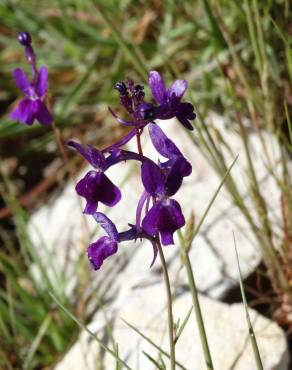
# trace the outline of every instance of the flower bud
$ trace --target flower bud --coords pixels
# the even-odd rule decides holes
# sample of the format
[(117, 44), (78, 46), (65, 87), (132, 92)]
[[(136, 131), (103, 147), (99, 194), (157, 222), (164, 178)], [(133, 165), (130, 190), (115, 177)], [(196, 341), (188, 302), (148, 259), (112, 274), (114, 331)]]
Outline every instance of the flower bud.
[(29, 33), (27, 32), (19, 32), (18, 35), (18, 40), (21, 45), (25, 46), (29, 46), (31, 43), (31, 37)]
[(124, 82), (120, 81), (116, 82), (116, 83), (114, 87), (121, 95), (126, 95), (127, 93), (127, 88)]

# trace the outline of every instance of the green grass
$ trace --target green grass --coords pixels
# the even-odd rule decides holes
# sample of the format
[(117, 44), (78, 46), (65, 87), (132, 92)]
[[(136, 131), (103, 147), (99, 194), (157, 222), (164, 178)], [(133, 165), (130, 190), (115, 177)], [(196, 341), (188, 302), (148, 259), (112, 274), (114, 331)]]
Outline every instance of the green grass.
[[(1, 228), (1, 240), (5, 242), (1, 249), (0, 258), (0, 274), (1, 278), (0, 291), (0, 322), (1, 342), (0, 365), (4, 368), (15, 369), (19, 368), (32, 369), (40, 365), (44, 366), (49, 365), (61, 358), (68, 347), (73, 344), (78, 334), (77, 328), (64, 312), (58, 310), (50, 295), (50, 291), (54, 291), (62, 303), (67, 305), (72, 311), (77, 313), (77, 308), (80, 303), (81, 296), (77, 296), (76, 292), (84, 287), (84, 282), (80, 278), (73, 292), (69, 295), (65, 291), (68, 282), (68, 275), (54, 268), (53, 254), (46, 249), (44, 241), (43, 249), (46, 258), (42, 258), (31, 241), (27, 229), (28, 214), (19, 205), (12, 191), (12, 184), (9, 178), (2, 173), (3, 186), (1, 184), (1, 193), (6, 194), (4, 198), (7, 204), (13, 211), (13, 221), (16, 233), (16, 238)], [(78, 259), (74, 268), (76, 274), (79, 274), (80, 261)], [(82, 312), (80, 319), (87, 321), (89, 316)], [(84, 261), (84, 256), (79, 257)]]

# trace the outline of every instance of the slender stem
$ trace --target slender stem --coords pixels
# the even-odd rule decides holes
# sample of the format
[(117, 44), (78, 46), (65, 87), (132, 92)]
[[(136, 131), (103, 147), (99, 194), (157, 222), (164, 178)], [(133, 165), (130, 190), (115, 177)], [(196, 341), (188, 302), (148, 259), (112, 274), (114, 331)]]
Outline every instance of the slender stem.
[[(168, 318), (168, 332), (169, 336), (170, 356), (170, 360), (171, 370), (175, 370), (176, 359), (175, 358), (175, 348), (174, 331), (174, 327), (172, 307), (172, 298), (170, 282), (167, 267), (162, 248), (159, 237), (156, 238), (156, 243), (162, 266), (165, 285), (166, 287), (167, 298)], [(143, 155), (143, 151), (141, 141), (141, 136), (142, 130), (138, 129), (136, 134), (137, 142), (137, 148), (140, 155)], [(153, 205), (155, 202), (155, 197), (152, 197)]]
[(189, 257), (187, 253), (183, 247), (183, 262), (186, 268), (187, 272), (188, 279), (191, 292), (196, 319), (199, 331), (200, 338), (203, 349), (204, 356), (206, 365), (208, 370), (214, 370), (211, 356), (207, 337), (205, 329), (204, 322), (199, 301), (197, 288), (195, 282), (193, 273)]
[(52, 125), (53, 131), (55, 136), (55, 140), (57, 144), (59, 150), (64, 163), (67, 168), (70, 175), (72, 177), (71, 169), (69, 165), (69, 162), (68, 157), (64, 149), (64, 146), (61, 137), (60, 131), (57, 127), (54, 121), (53, 120)]
[(139, 129), (137, 129), (136, 137), (137, 139), (137, 143), (138, 153), (141, 155), (143, 155), (143, 153), (141, 141), (141, 135), (142, 131)]
[(157, 245), (160, 258), (162, 266), (167, 296), (168, 318), (168, 328), (169, 338), (170, 354), (171, 370), (175, 370), (175, 346), (173, 334), (174, 326), (173, 318), (172, 305), (172, 297), (169, 277), (166, 263), (161, 245), (159, 238), (157, 238)]

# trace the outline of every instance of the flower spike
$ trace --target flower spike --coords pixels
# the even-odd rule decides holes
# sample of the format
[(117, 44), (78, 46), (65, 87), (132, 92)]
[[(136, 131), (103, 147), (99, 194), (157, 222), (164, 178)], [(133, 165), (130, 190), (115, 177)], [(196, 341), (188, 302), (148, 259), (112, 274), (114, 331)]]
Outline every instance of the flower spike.
[[(145, 101), (144, 87), (129, 80), (124, 82), (119, 81), (114, 85), (120, 96), (120, 102), (130, 116), (131, 120), (125, 120), (116, 115), (114, 111), (109, 107), (110, 113), (122, 126), (133, 127), (124, 137), (117, 142), (101, 150), (97, 149), (90, 145), (83, 145), (71, 140), (67, 144), (80, 153), (89, 163), (93, 168), (76, 184), (76, 190), (79, 195), (85, 198), (86, 202), (84, 213), (92, 215), (95, 220), (104, 230), (106, 234), (88, 246), (87, 255), (94, 270), (100, 269), (106, 259), (117, 253), (120, 243), (126, 241), (147, 239), (151, 243), (153, 250), (153, 256), (150, 268), (154, 263), (158, 253), (158, 242), (166, 246), (174, 243), (174, 232), (185, 225), (185, 219), (179, 204), (173, 197), (179, 190), (185, 177), (190, 175), (192, 171), (191, 165), (174, 142), (163, 131), (156, 123), (156, 119), (168, 119), (176, 116), (187, 129), (193, 129), (189, 121), (195, 118), (194, 108), (191, 103), (181, 102), (188, 85), (185, 80), (175, 80), (167, 90), (162, 77), (156, 70), (149, 73), (149, 85), (157, 105)], [(141, 178), (144, 190), (137, 203), (135, 224), (127, 224), (131, 227), (125, 231), (119, 232), (113, 222), (104, 214), (100, 212), (96, 212), (99, 202), (111, 207), (115, 206), (121, 199), (121, 193), (117, 186), (113, 184), (106, 174), (107, 169), (117, 164), (130, 160), (141, 162)], [(146, 125), (148, 126), (151, 142), (156, 150), (165, 160), (154, 161), (144, 155), (140, 140), (137, 141), (137, 152), (124, 150), (123, 146), (136, 136), (140, 139)], [(27, 82), (24, 77), (17, 85), (26, 93)]]
[(14, 120), (19, 121), (27, 125), (32, 125), (36, 119), (41, 125), (50, 125), (52, 122), (52, 116), (47, 107), (45, 102), (48, 83), (48, 69), (43, 65), (38, 71), (36, 65), (36, 59), (34, 51), (31, 45), (31, 35), (27, 32), (20, 32), (18, 36), (18, 41), (25, 49), (25, 54), (27, 61), (32, 65), (33, 77), (32, 82), (30, 82), (25, 73), (20, 67), (13, 70), (13, 77), (17, 86), (26, 97), (20, 101), (15, 109), (11, 112), (10, 117)]

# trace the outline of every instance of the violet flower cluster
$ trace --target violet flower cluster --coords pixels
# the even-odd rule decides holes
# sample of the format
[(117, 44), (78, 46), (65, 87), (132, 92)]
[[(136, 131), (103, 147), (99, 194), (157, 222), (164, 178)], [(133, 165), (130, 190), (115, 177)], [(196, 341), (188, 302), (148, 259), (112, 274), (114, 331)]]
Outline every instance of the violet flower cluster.
[[(174, 232), (184, 226), (185, 220), (180, 205), (173, 197), (181, 187), (184, 177), (189, 176), (192, 171), (191, 165), (174, 143), (157, 124), (156, 120), (165, 120), (176, 117), (186, 129), (193, 130), (190, 121), (196, 118), (193, 105), (188, 102), (181, 102), (187, 87), (187, 80), (176, 80), (167, 90), (161, 75), (156, 71), (150, 71), (149, 76), (149, 84), (155, 104), (145, 101), (144, 86), (137, 84), (130, 80), (115, 83), (115, 88), (119, 93), (121, 104), (132, 118), (127, 121), (119, 117), (109, 108), (112, 115), (121, 125), (131, 127), (130, 132), (119, 141), (100, 151), (91, 145), (82, 145), (75, 141), (69, 141), (68, 145), (80, 153), (93, 168), (76, 184), (76, 192), (86, 200), (84, 213), (92, 216), (97, 223), (103, 228), (106, 234), (88, 246), (87, 254), (92, 267), (97, 271), (102, 265), (104, 260), (117, 252), (120, 243), (131, 240), (146, 239), (151, 243), (153, 250), (152, 266), (156, 258), (158, 250), (158, 242), (165, 246), (174, 244), (173, 236)], [(17, 86), (25, 96), (11, 113), (11, 118), (31, 126), (36, 119), (43, 125), (52, 124), (53, 118), (46, 105), (46, 96), (48, 84), (48, 70), (44, 65), (37, 70), (36, 59), (29, 33), (21, 31), (18, 36), (18, 41), (24, 48), (26, 58), (32, 69), (32, 81), (30, 82), (23, 70), (17, 67), (12, 73)], [(109, 168), (122, 162), (131, 160), (138, 161), (141, 166), (141, 180), (144, 189), (137, 204), (135, 223), (129, 225), (127, 230), (119, 232), (113, 222), (104, 214), (97, 211), (99, 202), (111, 208), (120, 201), (122, 196), (120, 189), (110, 180), (106, 173)], [(143, 155), (140, 137), (147, 125), (152, 144), (159, 155), (165, 159), (156, 162)], [(123, 146), (136, 136), (137, 142), (137, 152), (125, 150)]]
[[(187, 80), (177, 80), (167, 90), (160, 74), (153, 70), (149, 74), (149, 85), (156, 104), (145, 101), (144, 87), (129, 80), (125, 82), (116, 82), (115, 89), (119, 92), (121, 105), (125, 108), (131, 118), (128, 122), (119, 117), (109, 108), (110, 112), (120, 124), (131, 127), (130, 132), (118, 142), (102, 150), (97, 149), (90, 145), (82, 145), (75, 141), (69, 141), (68, 145), (76, 150), (88, 161), (92, 168), (76, 185), (76, 192), (87, 201), (83, 212), (94, 217), (95, 221), (105, 230), (105, 235), (101, 237), (95, 242), (89, 245), (87, 252), (90, 263), (95, 270), (99, 270), (105, 259), (117, 253), (119, 244), (125, 241), (141, 239), (146, 239), (152, 244), (153, 252), (152, 266), (156, 258), (158, 250), (158, 243), (162, 243), (163, 247), (174, 243), (173, 236), (174, 232), (184, 226), (185, 220), (180, 205), (173, 197), (181, 187), (184, 177), (189, 176), (192, 170), (191, 165), (174, 143), (163, 131), (156, 122), (157, 119), (163, 120), (176, 117), (185, 128), (193, 130), (190, 120), (196, 118), (193, 104), (181, 101), (187, 86)], [(135, 224), (128, 224), (129, 228), (125, 231), (119, 232), (113, 222), (104, 214), (97, 211), (99, 202), (112, 208), (120, 201), (122, 196), (120, 189), (109, 178), (106, 173), (109, 168), (119, 163), (133, 160), (138, 161), (141, 166), (141, 179), (144, 189), (137, 204)], [(165, 159), (156, 162), (143, 155), (140, 137), (147, 125), (151, 141), (156, 151)], [(137, 152), (125, 150), (123, 146), (136, 136), (137, 140)]]
[(47, 107), (45, 101), (48, 84), (48, 71), (46, 67), (42, 66), (38, 69), (36, 65), (36, 57), (32, 45), (30, 34), (27, 32), (20, 32), (18, 35), (18, 42), (24, 47), (26, 59), (32, 68), (32, 81), (30, 82), (25, 73), (20, 67), (13, 70), (13, 77), (18, 88), (21, 90), (25, 97), (19, 102), (15, 109), (11, 112), (10, 117), (14, 120), (19, 121), (27, 125), (32, 125), (36, 119), (43, 125), (48, 125), (52, 123), (52, 116)]

